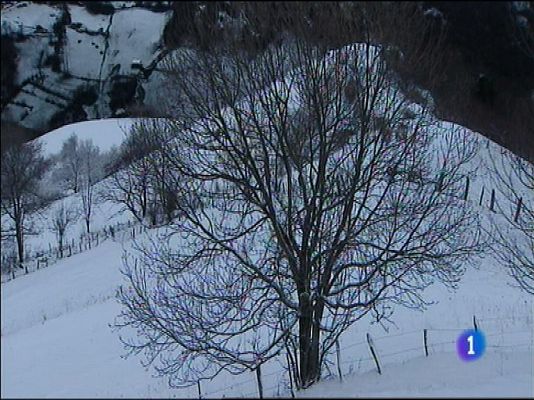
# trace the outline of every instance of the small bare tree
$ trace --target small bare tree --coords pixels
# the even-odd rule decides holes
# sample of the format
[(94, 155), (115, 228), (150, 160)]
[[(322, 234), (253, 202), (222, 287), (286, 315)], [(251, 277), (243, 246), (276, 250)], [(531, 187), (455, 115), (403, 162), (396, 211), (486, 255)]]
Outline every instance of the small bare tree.
[[(424, 103), (417, 106), (405, 97), (384, 60), (384, 50), (368, 37), (363, 43), (332, 51), (297, 39), (270, 46), (254, 59), (230, 42), (208, 53), (189, 50), (177, 51), (166, 66), (169, 84), (169, 116), (179, 113), (181, 118), (160, 121), (161, 156), (169, 173), (166, 186), (187, 196), (177, 204), (180, 215), (164, 233), (149, 243), (139, 243), (137, 256), (126, 257), (124, 272), (129, 284), (117, 294), (124, 307), (116, 325), (136, 327), (137, 337), (123, 340), (131, 352), (145, 352), (149, 363), (159, 358), (158, 372), (169, 376), (172, 385), (190, 385), (226, 370), (234, 374), (253, 369), (287, 349), (295, 364), (295, 381), (301, 389), (320, 379), (322, 368), (341, 334), (368, 313), (376, 313), (378, 320), (386, 314), (391, 301), (419, 308), (425, 304), (419, 292), (437, 279), (452, 287), (460, 277), (466, 261), (480, 249), (478, 216), (460, 196), (474, 151), (470, 133), (435, 121)], [(190, 110), (183, 114), (170, 93), (181, 93)]]
[(65, 200), (61, 200), (58, 204), (54, 205), (54, 209), (50, 215), (50, 229), (56, 236), (60, 257), (63, 258), (64, 256), (64, 241), (66, 233), (68, 228), (72, 223), (76, 221), (77, 216), (77, 212), (71, 205), (67, 204)]
[(499, 214), (492, 217), (493, 224), (491, 233), (495, 240), (494, 247), (494, 252), (497, 257), (506, 266), (521, 288), (530, 294), (534, 294), (534, 165), (508, 151), (503, 149), (500, 155), (492, 157), (491, 172), (495, 178), (493, 182), (497, 190), (497, 195), (499, 199), (494, 207)]
[(24, 248), (24, 239), (27, 232), (25, 224), (28, 214), (40, 208), (43, 202), (39, 193), (39, 183), (48, 167), (48, 163), (41, 154), (41, 145), (36, 142), (30, 142), (23, 144), (16, 144), (9, 147), (10, 148), (2, 153), (1, 164), (1, 200), (2, 212), (8, 215), (13, 222), (14, 226), (14, 234), (16, 238), (18, 261), (21, 267), (25, 259)]
[(148, 119), (136, 123), (131, 129), (125, 141), (120, 148), (118, 158), (108, 167), (111, 177), (109, 185), (109, 189), (105, 195), (105, 198), (117, 203), (122, 204), (129, 210), (138, 221), (143, 222), (146, 218), (150, 218), (150, 224), (155, 225), (163, 214), (167, 222), (171, 220), (175, 207), (175, 193), (166, 187), (166, 169), (159, 150), (162, 144), (158, 142), (160, 137), (156, 131), (158, 124), (154, 126), (154, 122)]
[(103, 170), (99, 149), (93, 143), (89, 138), (88, 140), (82, 141), (79, 147), (79, 153), (81, 161), (81, 167), (79, 179), (79, 185), (80, 189), (79, 194), (81, 199), (82, 213), (85, 223), (87, 233), (90, 234), (90, 224), (96, 199), (96, 195), (94, 185), (98, 180), (102, 178)]
[(59, 161), (59, 167), (56, 173), (57, 178), (65, 183), (67, 188), (72, 190), (74, 193), (78, 193), (80, 184), (80, 178), (82, 167), (82, 159), (80, 151), (80, 144), (77, 137), (74, 133), (63, 143), (61, 151), (58, 157)]

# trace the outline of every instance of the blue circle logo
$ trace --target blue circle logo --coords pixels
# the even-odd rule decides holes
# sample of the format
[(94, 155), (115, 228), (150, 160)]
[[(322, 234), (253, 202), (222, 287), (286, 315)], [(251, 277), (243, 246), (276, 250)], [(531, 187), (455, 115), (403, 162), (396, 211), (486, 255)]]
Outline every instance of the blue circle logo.
[(458, 355), (462, 360), (467, 361), (472, 361), (476, 360), (481, 357), (484, 353), (486, 346), (485, 338), (483, 334), (480, 330), (465, 330), (458, 338), (456, 344), (457, 351)]

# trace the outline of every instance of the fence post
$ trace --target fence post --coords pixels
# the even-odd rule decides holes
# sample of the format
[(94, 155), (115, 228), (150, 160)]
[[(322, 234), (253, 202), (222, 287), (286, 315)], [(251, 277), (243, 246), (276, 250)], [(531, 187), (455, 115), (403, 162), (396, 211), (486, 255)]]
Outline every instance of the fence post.
[(39, 259), (36, 259), (36, 269), (39, 270)]
[(494, 211), (495, 195), (495, 191), (493, 188), (491, 194), (490, 206), (490, 210), (493, 212), (496, 212)]
[(477, 316), (473, 315), (473, 322), (475, 331), (478, 331), (478, 326), (476, 321), (476, 317)]
[(428, 349), (427, 332), (428, 332), (426, 328), (424, 330), (424, 342), (425, 356), (429, 357), (428, 356)]
[(369, 333), (366, 334), (368, 344), (372, 355), (376, 364), (378, 373), (381, 374), (381, 370), (377, 355), (376, 354), (374, 347), (374, 345)]
[(468, 198), (468, 194), (470, 185), (470, 180), (468, 176), (466, 178), (466, 183), (464, 196), (464, 200), (465, 202)]
[(484, 193), (485, 189), (483, 186), (479, 202), (479, 206), (481, 206), (483, 201)]
[(263, 386), (261, 376), (261, 364), (259, 364), (256, 369), (257, 385), (258, 383), (259, 398), (262, 399), (263, 399)]
[(518, 204), (514, 218), (514, 222), (518, 222), (517, 221), (519, 217), (522, 204), (522, 197), (520, 197), (518, 201)]
[(202, 399), (202, 395), (201, 390), (200, 380), (198, 380), (197, 383), (198, 393), (199, 399)]
[(336, 340), (336, 349), (337, 367), (340, 381), (342, 382), (343, 380), (341, 368), (340, 353), (340, 349), (339, 340)]

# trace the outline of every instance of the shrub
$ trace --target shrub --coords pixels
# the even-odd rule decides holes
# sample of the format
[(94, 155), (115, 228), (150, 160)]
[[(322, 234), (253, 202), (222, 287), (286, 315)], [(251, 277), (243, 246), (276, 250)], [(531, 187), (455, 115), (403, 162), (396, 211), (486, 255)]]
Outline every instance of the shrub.
[(137, 82), (136, 78), (125, 76), (117, 76), (113, 78), (113, 82), (111, 88), (109, 92), (110, 102), (110, 107), (113, 112), (120, 108), (125, 108), (132, 100), (134, 98), (137, 86)]
[(92, 14), (102, 14), (109, 15), (114, 13), (115, 9), (113, 5), (109, 2), (99, 1), (91, 1), (85, 3), (85, 7), (88, 12)]

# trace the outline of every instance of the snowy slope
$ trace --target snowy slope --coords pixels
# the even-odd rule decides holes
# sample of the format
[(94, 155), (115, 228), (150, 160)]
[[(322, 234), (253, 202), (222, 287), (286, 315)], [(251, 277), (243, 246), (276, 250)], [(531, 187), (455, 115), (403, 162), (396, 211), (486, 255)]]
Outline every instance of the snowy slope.
[[(366, 318), (352, 328), (341, 340), (341, 367), (345, 384), (338, 384), (336, 366), (331, 367), (333, 377), (297, 395), (326, 397), (345, 396), (493, 396), (500, 395), (531, 396), (533, 388), (534, 301), (531, 297), (518, 290), (506, 272), (495, 260), (488, 257), (479, 265), (466, 266), (467, 270), (456, 292), (439, 285), (432, 285), (423, 294), (426, 300), (434, 303), (424, 312), (398, 307), (393, 315), (393, 323), (383, 327)], [(140, 364), (140, 357), (121, 358), (125, 353), (116, 333), (109, 328), (120, 309), (113, 297), (116, 288), (124, 282), (120, 273), (123, 252), (132, 245), (131, 238), (118, 236), (116, 241), (109, 240), (89, 251), (63, 260), (47, 268), (2, 284), (1, 302), (2, 356), (1, 395), (11, 397), (38, 396), (61, 397), (109, 396), (148, 397), (198, 397), (197, 388), (169, 389), (164, 379), (152, 378), (153, 369), (145, 370)], [(121, 123), (128, 120), (107, 120), (80, 123), (62, 128), (40, 138), (49, 153), (53, 153), (73, 130), (82, 138), (92, 137), (103, 150), (122, 139)], [(204, 397), (237, 396), (257, 396), (254, 374), (248, 373), (239, 376), (222, 375), (201, 385)], [(471, 328), (474, 315), (487, 338), (488, 348), (484, 357), (475, 363), (466, 364), (455, 355), (454, 341), (463, 330)], [(273, 361), (263, 367), (266, 395), (288, 395), (287, 376), (279, 362)], [(483, 185), (489, 185), (487, 170), (488, 160), (501, 148), (492, 144), (480, 147), (479, 155), (474, 162), (478, 167), (478, 178), (474, 179), (473, 198)], [(116, 219), (126, 220), (130, 216), (111, 204), (101, 203), (94, 226), (101, 226)], [(382, 364), (383, 376), (377, 374), (365, 340), (365, 333), (372, 334)], [(44, 232), (38, 237), (31, 237), (32, 245), (45, 245), (54, 239), (51, 233)], [(429, 358), (423, 356), (422, 330), (429, 329)], [(484, 204), (479, 211), (485, 215), (490, 214)]]
[[(456, 293), (448, 293), (440, 287), (432, 287), (426, 297), (439, 302), (424, 313), (405, 309), (398, 309), (394, 319), (399, 327), (387, 333), (378, 325), (369, 326), (363, 320), (342, 344), (342, 359), (345, 384), (341, 385), (335, 380), (323, 382), (298, 395), (326, 397), (369, 396), (504, 395), (528, 396), (532, 394), (533, 326), (533, 299), (508, 286), (509, 278), (495, 263), (487, 263), (484, 268), (469, 270)], [(113, 299), (114, 289), (121, 283), (120, 268), (122, 251), (130, 247), (131, 241), (108, 242), (83, 254), (74, 256), (48, 268), (2, 285), (2, 380), (1, 395), (8, 397), (43, 396), (50, 397), (97, 397), (101, 396), (156, 397), (197, 397), (196, 388), (173, 390), (166, 388), (164, 380), (151, 378), (152, 371), (145, 371), (137, 357), (122, 359), (123, 351), (117, 336), (109, 327), (120, 308)], [(454, 353), (454, 343), (441, 346), (436, 344), (452, 338), (453, 343), (458, 330), (430, 333), (431, 356), (423, 357), (422, 328), (470, 328), (473, 312), (477, 315), (482, 330), (487, 334), (488, 350), (482, 359), (472, 364), (464, 364)], [(237, 377), (221, 376), (210, 383), (203, 384), (203, 392), (210, 397), (256, 395), (256, 388), (252, 373)], [(274, 362), (264, 368), (264, 374), (276, 373), (264, 378), (267, 395), (288, 394), (281, 386), (286, 377), (278, 363)], [(366, 344), (349, 347), (351, 343), (360, 343), (368, 331), (375, 338), (384, 374), (377, 375), (371, 362), (357, 362), (370, 357)], [(414, 347), (418, 348), (394, 359), (385, 355)], [(400, 331), (417, 333), (396, 337)], [(498, 345), (510, 348), (491, 348)]]

